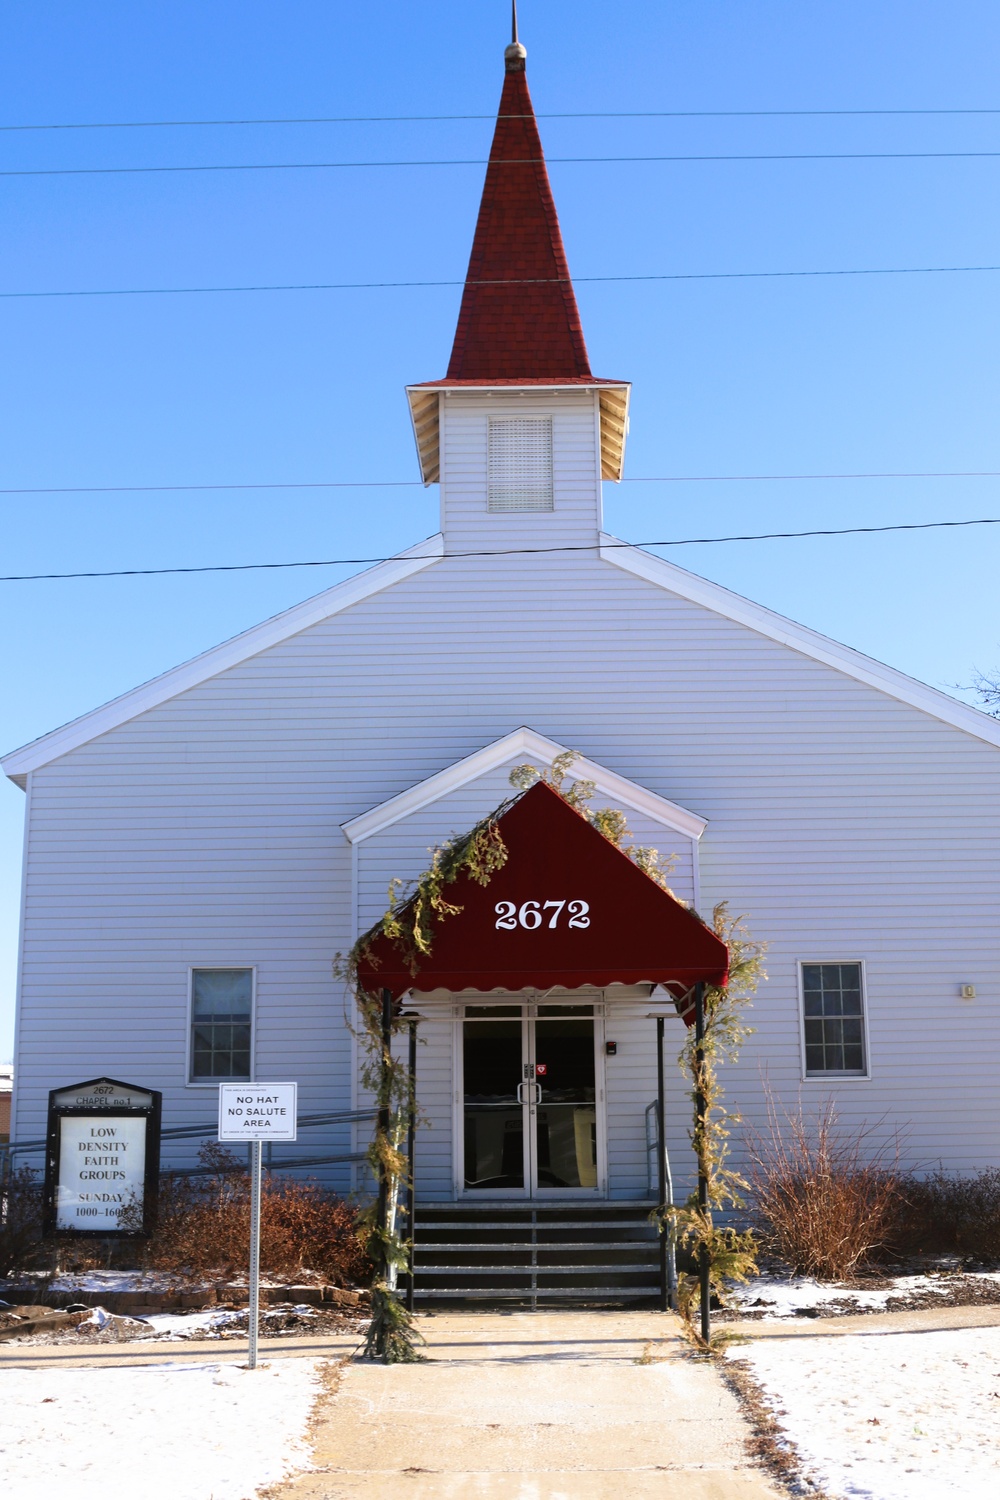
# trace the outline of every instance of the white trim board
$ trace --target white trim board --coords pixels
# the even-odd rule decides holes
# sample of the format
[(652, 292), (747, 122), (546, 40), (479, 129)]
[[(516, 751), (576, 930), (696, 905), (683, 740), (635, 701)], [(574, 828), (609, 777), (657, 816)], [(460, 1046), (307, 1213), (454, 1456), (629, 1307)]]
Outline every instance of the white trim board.
[[(345, 835), (355, 845), (502, 765), (515, 756), (525, 755), (540, 763), (538, 769), (545, 769), (568, 748), (527, 727), (521, 727), (399, 794), (342, 825)], [(601, 794), (695, 841), (699, 839), (707, 826), (707, 820), (580, 755), (574, 762), (569, 773), (573, 780), (593, 781)]]
[(600, 533), (600, 555), (603, 560), (829, 666), (892, 697), (995, 746), (1000, 746), (1000, 721), (937, 690), (897, 670), (658, 557), (606, 533)]
[(7, 776), (23, 788), (27, 774), (189, 689), (422, 570), (444, 556), (444, 539), (439, 533), (390, 559), (351, 577), (273, 617), (1, 758), (0, 765)]

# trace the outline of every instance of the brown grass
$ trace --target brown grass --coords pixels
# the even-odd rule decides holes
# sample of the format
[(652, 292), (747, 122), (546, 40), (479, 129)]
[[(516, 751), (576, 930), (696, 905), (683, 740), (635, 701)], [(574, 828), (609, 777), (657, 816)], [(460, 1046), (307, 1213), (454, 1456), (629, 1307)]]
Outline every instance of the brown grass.
[(752, 1433), (745, 1441), (748, 1455), (782, 1485), (782, 1489), (793, 1494), (808, 1493), (812, 1500), (829, 1500), (827, 1494), (806, 1478), (800, 1455), (781, 1427), (753, 1373), (750, 1362), (719, 1358), (716, 1365), (736, 1396), (751, 1425)]
[(807, 1120), (801, 1111), (780, 1114), (769, 1100), (767, 1130), (748, 1134), (748, 1176), (763, 1248), (797, 1272), (835, 1281), (845, 1280), (878, 1259), (897, 1241), (908, 1200), (903, 1175), (897, 1170), (898, 1144), (878, 1145), (873, 1127), (840, 1128), (833, 1105), (828, 1102), (814, 1119)]
[[(213, 1143), (198, 1153), (204, 1165), (215, 1168), (211, 1174), (198, 1178), (164, 1177), (161, 1187), (156, 1231), (144, 1246), (142, 1256), (145, 1267), (194, 1278), (239, 1274), (247, 1269), (250, 1214), (249, 1178), (237, 1158)], [(309, 1270), (340, 1286), (353, 1285), (367, 1278), (370, 1268), (358, 1241), (356, 1209), (316, 1183), (269, 1175), (261, 1185), (261, 1271), (266, 1275), (291, 1279)]]

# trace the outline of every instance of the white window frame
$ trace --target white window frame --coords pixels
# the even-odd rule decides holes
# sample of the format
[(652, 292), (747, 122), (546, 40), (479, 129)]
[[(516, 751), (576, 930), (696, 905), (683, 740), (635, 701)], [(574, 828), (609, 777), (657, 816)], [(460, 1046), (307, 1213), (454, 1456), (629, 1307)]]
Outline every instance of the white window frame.
[[(554, 419), (551, 413), (537, 412), (508, 412), (488, 416), (486, 439), (486, 473), (487, 513), (493, 516), (551, 515), (555, 510), (555, 434)], [(494, 478), (491, 467), (492, 432), (502, 424), (520, 422), (545, 425), (548, 433), (549, 453), (548, 491), (549, 504), (545, 505), (514, 505), (494, 504), (491, 492), (494, 484), (510, 483), (513, 488), (515, 481), (504, 481)]]
[[(812, 957), (797, 960), (797, 997), (799, 1024), (801, 1079), (804, 1084), (823, 1085), (832, 1082), (840, 1084), (861, 1083), (869, 1081), (872, 1077), (869, 1029), (869, 1009), (867, 977), (865, 960), (857, 957), (830, 956), (826, 957)], [(859, 968), (861, 980), (862, 1014), (862, 1041), (865, 1065), (863, 1072), (843, 1072), (827, 1071), (820, 1073), (808, 1073), (806, 1064), (804, 967), (806, 965), (854, 965)]]
[[(215, 959), (188, 964), (186, 973), (187, 993), (186, 1014), (185, 1087), (192, 1089), (210, 1089), (217, 1092), (220, 1081), (253, 1082), (256, 1078), (256, 1014), (257, 992), (257, 965), (243, 961), (222, 961)], [(227, 970), (249, 970), (251, 975), (250, 1048), (250, 1070), (248, 1078), (244, 1080), (210, 1079), (193, 1079), (193, 973), (204, 969)]]

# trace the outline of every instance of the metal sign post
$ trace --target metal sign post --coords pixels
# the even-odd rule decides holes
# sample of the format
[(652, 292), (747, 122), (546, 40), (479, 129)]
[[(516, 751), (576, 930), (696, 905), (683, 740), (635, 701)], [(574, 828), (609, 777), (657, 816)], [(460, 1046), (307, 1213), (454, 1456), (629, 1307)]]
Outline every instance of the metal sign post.
[(250, 1219), (249, 1288), (248, 1331), (248, 1368), (255, 1369), (257, 1365), (257, 1352), (259, 1321), (259, 1265), (261, 1205), (261, 1161), (262, 1149), (260, 1140), (256, 1139), (250, 1145), (250, 1178), (251, 1186)]
[(218, 1141), (249, 1143), (250, 1149), (250, 1188), (249, 1309), (248, 1368), (256, 1369), (259, 1326), (259, 1297), (262, 1141), (295, 1141), (297, 1133), (297, 1083), (249, 1084), (220, 1084)]

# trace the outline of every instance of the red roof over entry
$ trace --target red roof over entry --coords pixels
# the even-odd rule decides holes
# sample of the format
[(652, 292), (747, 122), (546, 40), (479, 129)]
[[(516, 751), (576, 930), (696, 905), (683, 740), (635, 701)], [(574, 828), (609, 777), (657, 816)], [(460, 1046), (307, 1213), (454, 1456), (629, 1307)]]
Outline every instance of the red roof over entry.
[(664, 890), (545, 783), (538, 782), (503, 814), (498, 822), (508, 853), (507, 861), (484, 888), (463, 873), (445, 893), (463, 910), (435, 925), (431, 954), (412, 972), (399, 948), (384, 936), (377, 937), (358, 973), (362, 983), (371, 993), (387, 987), (396, 999), (411, 989), (540, 990), (648, 982), (670, 986), (678, 996), (699, 981), (723, 983), (729, 958), (725, 945), (688, 908)]

